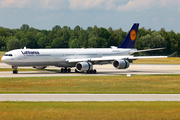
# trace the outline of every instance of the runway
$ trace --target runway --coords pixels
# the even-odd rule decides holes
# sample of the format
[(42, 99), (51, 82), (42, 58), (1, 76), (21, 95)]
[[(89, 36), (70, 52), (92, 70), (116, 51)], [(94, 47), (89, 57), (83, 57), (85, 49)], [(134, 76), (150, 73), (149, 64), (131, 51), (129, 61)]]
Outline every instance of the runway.
[(180, 101), (180, 95), (178, 94), (0, 94), (0, 101), (30, 101), (39, 102), (56, 101), (72, 102), (87, 101), (98, 101), (102, 102), (109, 101), (109, 102), (116, 101)]
[[(57, 76), (99, 76), (116, 75), (129, 75), (127, 74), (136, 75), (146, 75), (163, 74), (180, 74), (180, 65), (170, 65), (164, 64), (160, 65), (154, 64), (131, 64), (129, 68), (127, 69), (122, 69), (120, 70), (115, 68), (110, 64), (107, 65), (94, 65), (94, 70), (95, 68), (97, 70), (97, 74), (96, 74), (76, 73), (72, 71), (71, 73), (62, 73), (60, 72), (60, 68), (51, 66), (50, 65), (47, 69), (47, 71), (19, 71), (19, 73), (17, 74), (12, 74), (12, 71), (4, 72), (0, 72), (0, 78), (9, 77), (40, 77)], [(1, 62), (0, 64), (0, 68), (11, 68), (11, 66), (7, 65), (6, 64)], [(58, 69), (55, 71), (49, 71), (49, 69)], [(25, 67), (28, 68), (33, 68), (31, 67)], [(72, 69), (73, 71), (73, 68)]]

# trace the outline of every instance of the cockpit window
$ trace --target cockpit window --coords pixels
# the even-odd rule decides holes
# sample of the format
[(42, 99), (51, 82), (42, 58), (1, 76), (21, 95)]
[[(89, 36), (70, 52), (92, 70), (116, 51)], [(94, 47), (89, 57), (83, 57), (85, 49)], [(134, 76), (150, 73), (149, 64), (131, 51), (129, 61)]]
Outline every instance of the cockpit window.
[(14, 56), (11, 54), (4, 54), (4, 56)]

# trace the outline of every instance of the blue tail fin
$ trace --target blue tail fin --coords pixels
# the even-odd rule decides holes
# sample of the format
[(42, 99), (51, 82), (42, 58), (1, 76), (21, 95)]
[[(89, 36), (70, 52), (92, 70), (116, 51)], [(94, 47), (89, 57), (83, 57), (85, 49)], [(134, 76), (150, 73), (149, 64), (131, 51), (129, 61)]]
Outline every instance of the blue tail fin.
[(135, 43), (137, 35), (139, 24), (140, 23), (134, 23), (134, 24), (128, 34), (123, 42), (118, 48), (134, 48)]

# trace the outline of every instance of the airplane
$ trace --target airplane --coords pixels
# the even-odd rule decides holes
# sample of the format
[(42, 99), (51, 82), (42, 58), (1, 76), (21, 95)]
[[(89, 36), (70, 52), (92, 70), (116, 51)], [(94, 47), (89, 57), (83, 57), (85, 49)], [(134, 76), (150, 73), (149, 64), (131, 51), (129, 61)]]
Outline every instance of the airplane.
[(61, 67), (61, 72), (64, 73), (70, 73), (72, 67), (75, 67), (75, 72), (78, 73), (97, 73), (96, 69), (93, 69), (93, 65), (97, 64), (101, 65), (106, 64), (112, 64), (115, 68), (120, 69), (127, 69), (133, 61), (133, 60), (149, 58), (166, 58), (169, 56), (137, 56), (131, 55), (138, 52), (142, 52), (156, 50), (165, 49), (163, 48), (159, 48), (142, 50), (138, 50), (134, 48), (135, 43), (139, 26), (139, 23), (134, 23), (128, 34), (121, 45), (119, 47), (111, 46), (111, 48), (83, 48), (75, 49), (77, 48), (71, 49), (29, 49), (25, 47), (23, 48), (25, 49), (18, 49), (7, 52), (2, 58), (2, 61), (7, 64), (11, 65), (14, 70), (13, 69), (13, 74), (17, 74), (18, 72), (17, 68), (20, 67), (31, 66), (36, 69), (44, 69), (48, 66), (54, 66)]

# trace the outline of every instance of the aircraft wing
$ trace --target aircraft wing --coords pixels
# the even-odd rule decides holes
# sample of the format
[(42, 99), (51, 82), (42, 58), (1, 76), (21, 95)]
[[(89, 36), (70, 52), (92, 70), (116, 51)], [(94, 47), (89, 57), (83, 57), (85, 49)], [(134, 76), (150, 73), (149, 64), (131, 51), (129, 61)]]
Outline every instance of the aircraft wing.
[(120, 59), (125, 60), (132, 60), (143, 59), (158, 58), (166, 58), (169, 56), (109, 56), (111, 57), (107, 57), (95, 58), (89, 58), (75, 59), (67, 59), (64, 61), (71, 62), (69, 63), (74, 62), (92, 62), (103, 61), (107, 61), (122, 60)]

